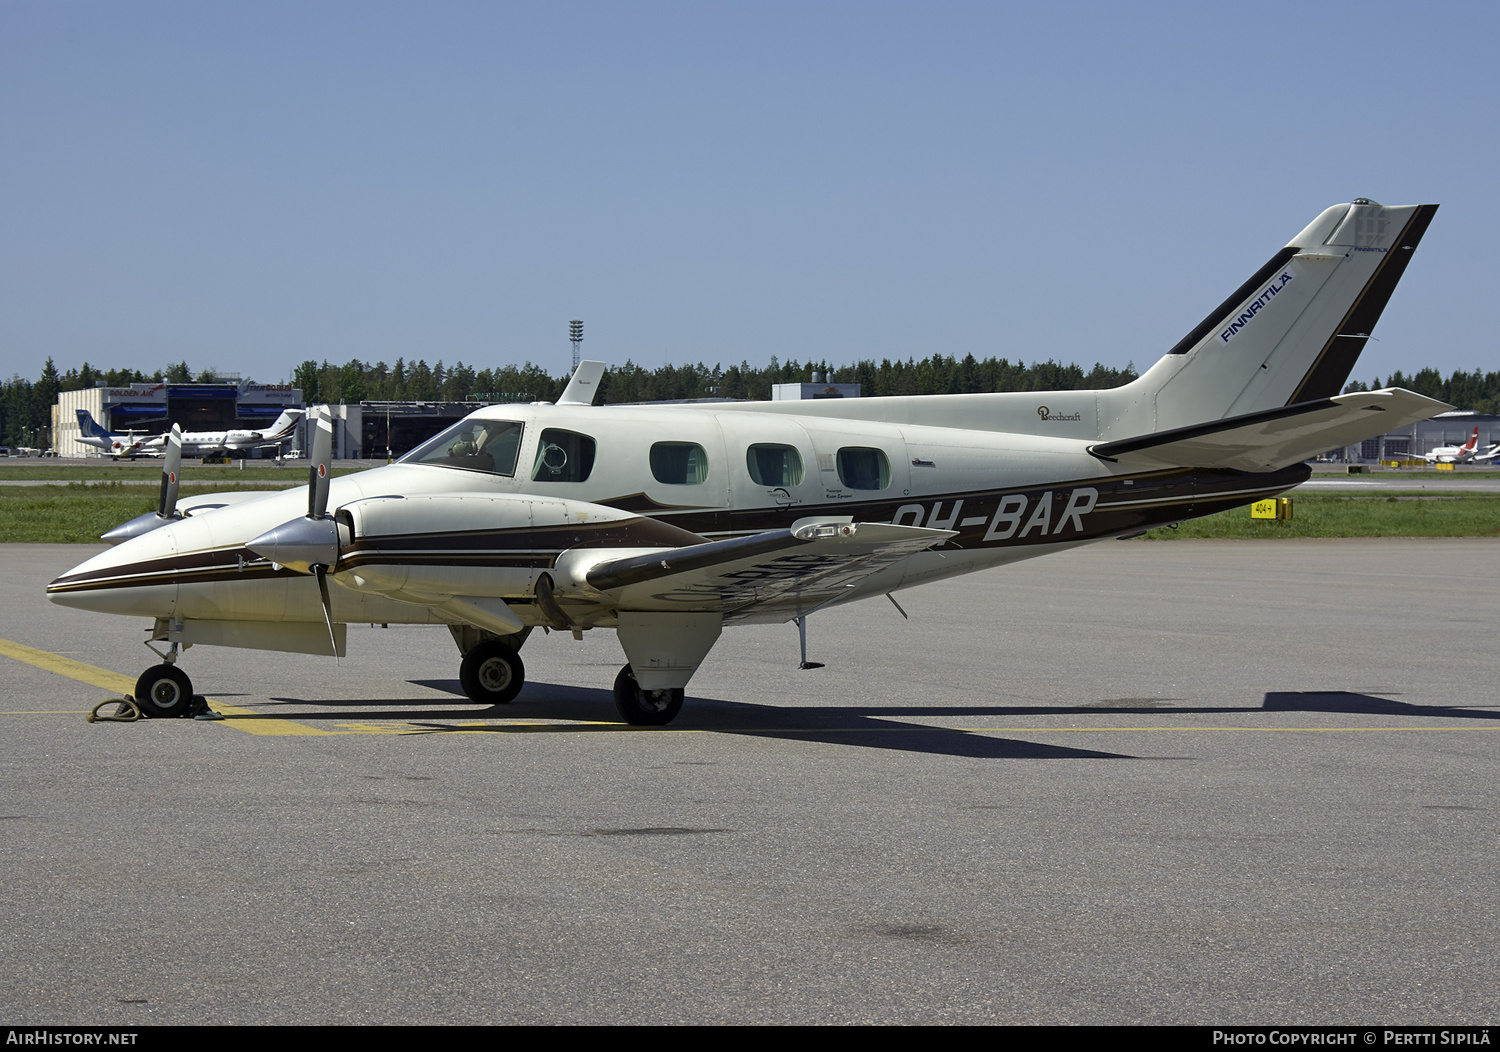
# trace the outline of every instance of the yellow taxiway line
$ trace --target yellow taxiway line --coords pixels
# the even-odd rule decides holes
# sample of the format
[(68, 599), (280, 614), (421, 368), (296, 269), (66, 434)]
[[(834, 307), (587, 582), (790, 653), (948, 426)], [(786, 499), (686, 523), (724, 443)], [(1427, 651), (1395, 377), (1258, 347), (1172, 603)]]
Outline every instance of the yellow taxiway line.
[[(261, 714), (254, 710), (212, 701), (212, 708), (226, 718), (223, 723), (248, 733), (268, 736), (464, 733), (551, 733), (578, 732), (723, 733), (771, 736), (929, 731), (1007, 735), (1077, 733), (1163, 733), (1219, 732), (1284, 733), (1395, 732), (1500, 730), (1500, 721), (1477, 726), (1414, 726), (1324, 727), (1302, 726), (1186, 725), (1117, 727), (957, 727), (923, 723), (882, 722), (880, 726), (801, 728), (774, 727), (712, 728), (635, 726), (603, 721), (543, 722), (521, 720), (486, 722), (469, 721), (445, 725), (417, 724), (408, 720), (344, 722), (335, 724), (332, 731)], [(77, 660), (0, 638), (0, 655), (121, 695), (134, 689), (134, 681), (124, 675), (92, 666)], [(72, 714), (71, 710), (50, 710), (46, 712), (8, 712), (0, 715)]]
[[(135, 682), (127, 676), (103, 669), (56, 654), (0, 638), (0, 654), (41, 669), (103, 689), (124, 694), (134, 690)], [(251, 710), (212, 701), (213, 710), (226, 717), (225, 722), (239, 730), (258, 735), (324, 735), (330, 732), (285, 720), (262, 717)]]

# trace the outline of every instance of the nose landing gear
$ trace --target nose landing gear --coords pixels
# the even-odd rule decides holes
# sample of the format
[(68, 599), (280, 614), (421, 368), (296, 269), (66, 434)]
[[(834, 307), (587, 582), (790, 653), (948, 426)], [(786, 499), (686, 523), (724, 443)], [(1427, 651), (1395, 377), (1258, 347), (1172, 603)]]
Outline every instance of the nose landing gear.
[(163, 658), (163, 662), (146, 670), (137, 680), (133, 700), (143, 715), (152, 718), (172, 718), (190, 716), (202, 720), (217, 720), (223, 717), (208, 708), (206, 700), (194, 694), (190, 677), (175, 665), (181, 644), (172, 640), (165, 654), (146, 642), (147, 647)]
[(172, 718), (185, 715), (191, 706), (193, 698), (191, 679), (173, 664), (163, 663), (147, 670), (138, 678), (135, 688), (134, 699), (144, 713), (151, 718)]

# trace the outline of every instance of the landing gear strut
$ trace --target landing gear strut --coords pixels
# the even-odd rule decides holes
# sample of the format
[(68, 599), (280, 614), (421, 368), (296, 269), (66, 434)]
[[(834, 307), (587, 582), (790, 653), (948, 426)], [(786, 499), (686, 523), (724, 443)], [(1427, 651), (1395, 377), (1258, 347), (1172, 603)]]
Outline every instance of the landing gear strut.
[(474, 701), (493, 705), (506, 704), (515, 698), (525, 683), (524, 665), (518, 653), (500, 639), (492, 638), (476, 644), (464, 655), (460, 670), (460, 682), (466, 695)]
[(615, 680), (613, 691), (615, 705), (622, 719), (632, 725), (664, 725), (670, 723), (679, 713), (684, 701), (684, 691), (680, 688), (653, 690), (644, 690), (639, 685), (631, 667), (628, 663), (621, 670)]

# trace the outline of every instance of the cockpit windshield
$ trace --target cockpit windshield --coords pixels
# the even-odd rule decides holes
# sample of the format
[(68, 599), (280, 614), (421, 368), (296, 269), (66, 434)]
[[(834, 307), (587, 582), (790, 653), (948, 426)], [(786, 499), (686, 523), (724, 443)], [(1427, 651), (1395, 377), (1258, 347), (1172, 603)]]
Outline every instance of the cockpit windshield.
[(523, 426), (520, 422), (469, 418), (441, 433), (402, 457), (400, 463), (434, 465), (508, 476), (514, 476), (518, 457)]

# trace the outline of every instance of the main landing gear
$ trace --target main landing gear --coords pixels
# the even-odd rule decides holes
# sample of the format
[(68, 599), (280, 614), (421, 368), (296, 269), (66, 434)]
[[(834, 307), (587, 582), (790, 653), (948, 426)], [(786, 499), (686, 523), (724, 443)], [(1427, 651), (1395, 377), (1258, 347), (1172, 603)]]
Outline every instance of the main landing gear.
[(499, 638), (490, 638), (477, 643), (464, 654), (460, 669), (460, 683), (466, 695), (475, 702), (496, 705), (509, 703), (518, 695), (525, 681), (524, 665), (518, 653)]
[(631, 665), (627, 664), (619, 672), (614, 683), (613, 693), (615, 705), (622, 719), (629, 724), (655, 726), (668, 724), (679, 714), (684, 700), (684, 690), (680, 688), (653, 690), (645, 690), (640, 687), (633, 672)]

